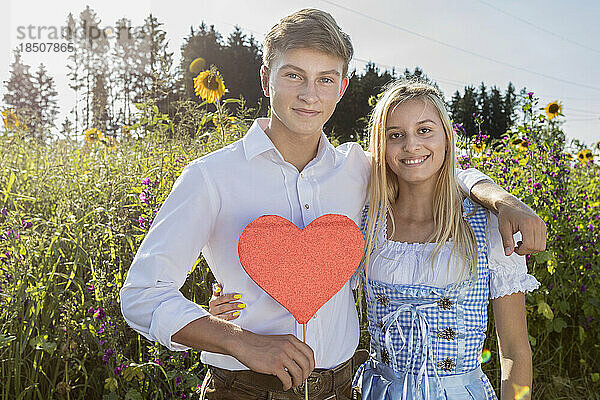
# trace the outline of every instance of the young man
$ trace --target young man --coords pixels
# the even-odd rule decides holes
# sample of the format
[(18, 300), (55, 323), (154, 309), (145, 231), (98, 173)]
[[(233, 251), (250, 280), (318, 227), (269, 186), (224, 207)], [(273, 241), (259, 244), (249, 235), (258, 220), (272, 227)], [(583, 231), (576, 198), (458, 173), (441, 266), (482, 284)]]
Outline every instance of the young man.
[[(310, 399), (350, 399), (353, 355), (358, 344), (359, 323), (349, 282), (322, 307), (307, 325), (307, 344), (301, 343), (302, 328), (287, 311), (259, 288), (247, 275), (241, 266), (237, 254), (238, 238), (247, 224), (263, 214), (280, 214), (302, 229), (320, 215), (331, 213), (346, 215), (358, 223), (366, 197), (370, 169), (368, 158), (358, 144), (350, 142), (334, 149), (321, 130), (348, 86), (347, 69), (353, 52), (350, 40), (328, 13), (307, 8), (282, 19), (268, 34), (264, 43), (264, 64), (260, 72), (265, 95), (270, 98), (272, 118), (256, 120), (243, 139), (190, 163), (177, 180), (135, 256), (121, 294), (122, 312), (129, 325), (149, 339), (158, 341), (172, 350), (203, 349), (202, 361), (209, 365), (209, 373), (204, 383), (207, 399), (282, 399), (303, 398), (296, 388), (309, 377)], [(498, 212), (507, 246), (512, 250), (512, 233), (521, 229), (524, 243), (516, 250), (522, 252), (540, 251), (545, 245), (545, 225), (530, 209), (490, 181), (478, 183), (472, 191), (479, 201)], [(179, 290), (201, 251), (216, 278), (228, 291), (242, 294), (240, 301), (249, 306), (234, 324), (211, 315), (202, 307), (184, 298)], [(460, 172), (459, 179), (466, 193), (478, 181), (487, 177), (475, 170)]]

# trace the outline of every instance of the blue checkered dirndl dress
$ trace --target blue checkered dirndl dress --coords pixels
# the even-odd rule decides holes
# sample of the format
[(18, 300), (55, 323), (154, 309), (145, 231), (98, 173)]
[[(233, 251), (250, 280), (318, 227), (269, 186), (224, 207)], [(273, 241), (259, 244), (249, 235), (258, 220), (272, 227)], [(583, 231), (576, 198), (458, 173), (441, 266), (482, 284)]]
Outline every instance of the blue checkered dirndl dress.
[[(477, 239), (478, 255), (476, 272), (472, 267), (468, 279), (440, 288), (426, 285), (390, 284), (371, 279), (364, 287), (366, 294), (370, 337), (370, 359), (360, 367), (354, 379), (354, 386), (361, 386), (362, 399), (383, 400), (400, 399), (409, 400), (436, 400), (497, 399), (493, 387), (481, 369), (479, 358), (483, 348), (487, 326), (487, 311), (489, 299), (489, 270), (487, 266), (487, 248), (486, 239), (487, 211), (474, 205), (468, 198), (463, 201), (464, 216), (471, 226)], [(364, 233), (367, 208), (364, 209), (362, 228)], [(365, 273), (362, 267), (362, 278), (364, 283)], [(375, 262), (370, 268), (378, 268)]]

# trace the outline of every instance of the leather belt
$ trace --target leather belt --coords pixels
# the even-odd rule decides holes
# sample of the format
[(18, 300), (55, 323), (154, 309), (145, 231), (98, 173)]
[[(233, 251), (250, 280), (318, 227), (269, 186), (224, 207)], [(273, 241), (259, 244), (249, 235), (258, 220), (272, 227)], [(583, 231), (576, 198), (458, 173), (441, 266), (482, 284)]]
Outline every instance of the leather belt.
[[(238, 388), (244, 390), (257, 390), (261, 392), (261, 396), (269, 397), (267, 392), (273, 392), (292, 395), (290, 398), (303, 398), (304, 392), (304, 384), (284, 392), (283, 385), (277, 376), (259, 373), (251, 370), (244, 370), (234, 371), (223, 369), (208, 365), (209, 368), (214, 378), (219, 380), (231, 388)], [(368, 357), (368, 351), (360, 349), (356, 352), (352, 358), (332, 369), (315, 369), (310, 375), (307, 380), (309, 395), (313, 398), (317, 399), (321, 395), (334, 394), (337, 389), (352, 380), (354, 369), (363, 363)]]

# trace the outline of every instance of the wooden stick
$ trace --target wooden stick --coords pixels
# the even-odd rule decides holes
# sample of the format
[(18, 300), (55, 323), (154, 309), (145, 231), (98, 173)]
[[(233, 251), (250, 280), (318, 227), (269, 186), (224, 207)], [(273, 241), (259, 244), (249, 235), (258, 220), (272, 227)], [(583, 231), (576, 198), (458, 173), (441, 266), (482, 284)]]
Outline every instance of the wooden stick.
[[(305, 400), (309, 400), (308, 389), (307, 379), (306, 381), (305, 379)], [(303, 342), (306, 343), (306, 324), (303, 324)]]

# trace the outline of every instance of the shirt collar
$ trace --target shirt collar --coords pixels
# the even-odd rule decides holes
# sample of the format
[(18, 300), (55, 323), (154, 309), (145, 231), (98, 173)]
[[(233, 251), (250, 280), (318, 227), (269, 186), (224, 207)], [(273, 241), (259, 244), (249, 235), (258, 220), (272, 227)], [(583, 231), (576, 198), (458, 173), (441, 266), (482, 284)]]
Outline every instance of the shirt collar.
[[(269, 150), (274, 150), (277, 154), (279, 152), (274, 145), (261, 126), (261, 124), (265, 127), (268, 123), (268, 118), (260, 118), (255, 120), (243, 138), (244, 149), (247, 160), (250, 160), (259, 155)], [(333, 153), (334, 149), (333, 145), (329, 141), (325, 134), (322, 131), (316, 156), (314, 160), (316, 163), (323, 158), (325, 154), (329, 152)]]

